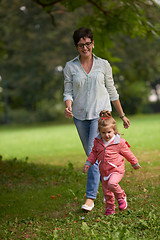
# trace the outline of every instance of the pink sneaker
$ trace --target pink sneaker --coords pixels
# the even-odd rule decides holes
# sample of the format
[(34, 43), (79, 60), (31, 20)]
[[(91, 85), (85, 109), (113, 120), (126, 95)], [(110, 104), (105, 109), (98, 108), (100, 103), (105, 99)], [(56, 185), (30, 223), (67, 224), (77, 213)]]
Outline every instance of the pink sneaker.
[(115, 210), (107, 209), (106, 208), (105, 215), (107, 216), (113, 214), (115, 214)]
[(127, 201), (126, 197), (123, 199), (118, 200), (119, 210), (122, 211), (126, 209), (127, 207)]

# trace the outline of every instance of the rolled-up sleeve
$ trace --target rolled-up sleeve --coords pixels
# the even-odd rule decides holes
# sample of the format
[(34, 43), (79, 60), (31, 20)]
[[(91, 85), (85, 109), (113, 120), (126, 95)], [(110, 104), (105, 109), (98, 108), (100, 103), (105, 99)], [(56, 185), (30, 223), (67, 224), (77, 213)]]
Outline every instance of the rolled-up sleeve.
[(112, 69), (108, 61), (106, 59), (105, 64), (106, 64), (105, 69), (106, 70), (105, 73), (105, 84), (109, 94), (110, 98), (111, 101), (115, 101), (115, 100), (119, 99), (119, 94), (118, 94), (116, 89), (114, 85), (114, 82), (112, 73)]
[(80, 120), (86, 120), (95, 119), (99, 117), (99, 111), (104, 110), (112, 111), (111, 102), (116, 100), (120, 98), (115, 87), (113, 78), (112, 73), (112, 69), (108, 61), (104, 59), (97, 57), (93, 54), (93, 63), (92, 68), (89, 73), (86, 73), (82, 66), (80, 62), (79, 56), (67, 62), (65, 67), (63, 71), (64, 75), (64, 91), (63, 95), (64, 97), (64, 101), (69, 100), (73, 102), (72, 110), (74, 117)]
[(68, 63), (66, 63), (66, 65), (63, 71), (64, 73), (64, 92), (63, 97), (64, 95), (64, 101), (69, 100), (73, 101), (73, 82), (72, 75), (70, 69), (68, 65)]

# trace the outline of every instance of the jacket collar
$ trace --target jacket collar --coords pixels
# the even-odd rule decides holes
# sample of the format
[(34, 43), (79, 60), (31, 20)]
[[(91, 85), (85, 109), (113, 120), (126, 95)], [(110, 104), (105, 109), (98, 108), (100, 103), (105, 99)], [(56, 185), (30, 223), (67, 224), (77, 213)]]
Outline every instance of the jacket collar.
[(112, 144), (119, 144), (120, 142), (120, 134), (116, 134), (114, 139), (114, 143)]
[[(116, 134), (113, 141), (110, 143), (108, 144), (110, 145), (119, 144), (120, 142), (120, 134)], [(104, 145), (103, 142), (103, 141), (100, 134), (96, 137), (96, 139), (97, 141)]]

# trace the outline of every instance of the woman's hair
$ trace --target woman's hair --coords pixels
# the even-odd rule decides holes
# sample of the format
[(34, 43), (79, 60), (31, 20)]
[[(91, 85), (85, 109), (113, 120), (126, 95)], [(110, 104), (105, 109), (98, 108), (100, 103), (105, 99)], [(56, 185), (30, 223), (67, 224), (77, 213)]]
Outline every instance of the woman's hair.
[(104, 111), (101, 111), (99, 115), (98, 126), (98, 130), (100, 133), (100, 128), (103, 127), (112, 127), (114, 131), (115, 134), (118, 134), (118, 132), (115, 119), (113, 118), (111, 112), (103, 110)]
[(91, 29), (84, 27), (78, 29), (74, 32), (73, 37), (73, 38), (75, 46), (77, 46), (78, 43), (81, 38), (85, 39), (87, 37), (91, 39), (92, 42), (93, 40), (93, 34), (91, 30)]

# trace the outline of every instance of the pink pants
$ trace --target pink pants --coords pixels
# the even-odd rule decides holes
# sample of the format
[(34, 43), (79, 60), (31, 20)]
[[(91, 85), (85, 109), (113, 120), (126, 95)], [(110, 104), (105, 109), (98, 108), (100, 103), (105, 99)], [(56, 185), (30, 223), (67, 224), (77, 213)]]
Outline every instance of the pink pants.
[(112, 173), (109, 179), (108, 180), (104, 180), (102, 176), (102, 182), (103, 192), (105, 197), (106, 203), (106, 209), (115, 210), (115, 199), (116, 197), (117, 201), (121, 199), (124, 199), (126, 195), (124, 191), (120, 186), (119, 183), (122, 179), (124, 175), (125, 174), (116, 173)]

